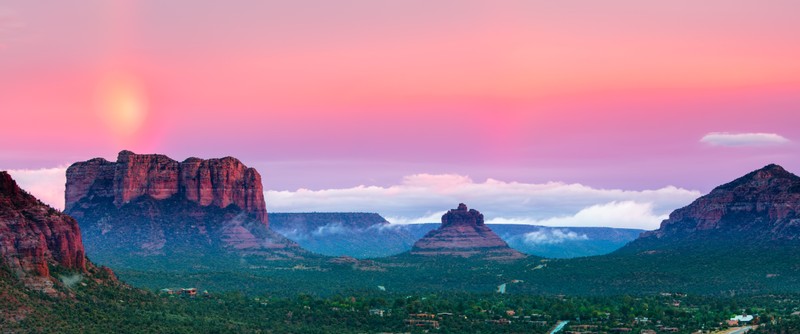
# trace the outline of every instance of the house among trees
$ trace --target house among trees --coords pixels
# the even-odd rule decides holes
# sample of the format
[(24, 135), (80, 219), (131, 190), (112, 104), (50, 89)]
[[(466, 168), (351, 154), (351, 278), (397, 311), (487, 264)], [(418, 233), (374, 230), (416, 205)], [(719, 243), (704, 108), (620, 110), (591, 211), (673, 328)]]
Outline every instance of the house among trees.
[(181, 295), (193, 297), (197, 295), (197, 288), (182, 288), (181, 287), (180, 292)]
[(738, 315), (734, 317), (729, 320), (734, 321), (735, 321), (739, 324), (747, 324), (753, 321), (754, 320), (754, 316), (752, 315)]
[(440, 328), (439, 327), (439, 322), (435, 320), (419, 319), (407, 319), (403, 321), (406, 325), (418, 327), (430, 327), (436, 329)]

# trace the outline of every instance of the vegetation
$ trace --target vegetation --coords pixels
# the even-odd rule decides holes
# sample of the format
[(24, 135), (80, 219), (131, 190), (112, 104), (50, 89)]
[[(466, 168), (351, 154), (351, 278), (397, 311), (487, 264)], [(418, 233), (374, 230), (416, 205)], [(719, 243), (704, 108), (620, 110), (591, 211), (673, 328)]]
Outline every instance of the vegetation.
[[(595, 331), (610, 331), (621, 328), (631, 328), (635, 334), (645, 329), (675, 328), (680, 333), (728, 328), (727, 319), (738, 314), (755, 315), (752, 324), (760, 324), (759, 333), (792, 333), (798, 328), (800, 318), (791, 314), (800, 308), (800, 295), (760, 295), (725, 297), (715, 297), (670, 293), (636, 296), (627, 295), (591, 297), (485, 293), (438, 293), (404, 294), (376, 291), (318, 297), (301, 293), (290, 297), (269, 294), (249, 295), (234, 291), (190, 297), (122, 287), (87, 279), (71, 287), (59, 286), (59, 290), (69, 296), (54, 297), (24, 289), (10, 279), (10, 273), (5, 269), (0, 276), (0, 285), (5, 293), (3, 303), (9, 310), (26, 309), (23, 319), (1, 318), (0, 328), (10, 332), (56, 333), (333, 333), (412, 332), (459, 333), (546, 333), (560, 321), (569, 321), (568, 329), (591, 328)], [(8, 292), (14, 293), (15, 305), (8, 304)], [(59, 275), (68, 274), (55, 268)]]
[[(56, 285), (62, 295), (51, 296), (25, 289), (6, 268), (0, 271), (0, 329), (12, 332), (52, 333), (233, 333), (361, 333), (384, 332), (484, 333), (546, 333), (560, 321), (569, 321), (565, 329), (612, 332), (616, 329), (631, 329), (633, 333), (670, 328), (682, 333), (727, 328), (727, 320), (738, 314), (753, 315), (759, 333), (794, 333), (800, 330), (798, 284), (800, 266), (793, 259), (796, 246), (771, 244), (730, 247), (707, 240), (706, 244), (680, 245), (667, 249), (626, 249), (607, 256), (560, 260), (533, 257), (505, 263), (446, 257), (424, 257), (408, 255), (366, 261), (319, 258), (300, 260), (265, 261), (254, 257), (228, 257), (211, 254), (164, 259), (142, 257), (131, 266), (113, 268), (122, 280), (144, 290), (102, 282), (102, 271), (69, 284)], [(164, 288), (197, 288), (202, 292), (194, 297), (161, 293)], [(54, 266), (53, 277), (72, 277), (76, 274)], [(506, 294), (495, 292), (504, 283)]]

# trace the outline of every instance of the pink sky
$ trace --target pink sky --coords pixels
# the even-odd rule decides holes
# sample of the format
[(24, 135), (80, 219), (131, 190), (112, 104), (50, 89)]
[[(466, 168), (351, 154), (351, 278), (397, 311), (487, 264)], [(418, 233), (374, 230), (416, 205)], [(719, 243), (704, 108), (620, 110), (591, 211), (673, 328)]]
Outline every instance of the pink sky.
[[(164, 153), (174, 158), (235, 156), (260, 170), (268, 190), (344, 188), (354, 185), (396, 185), (404, 176), (421, 173), (455, 173), (483, 181), (487, 178), (523, 182), (561, 181), (628, 189), (649, 189), (669, 185), (704, 190), (772, 162), (800, 173), (800, 35), (799, 4), (795, 1), (533, 1), (488, 2), (484, 1), (125, 1), (38, 2), (11, 0), (0, 3), (0, 169), (35, 169), (61, 166), (98, 156), (113, 159), (121, 148), (141, 153)], [(701, 142), (708, 133), (778, 135), (781, 141)]]

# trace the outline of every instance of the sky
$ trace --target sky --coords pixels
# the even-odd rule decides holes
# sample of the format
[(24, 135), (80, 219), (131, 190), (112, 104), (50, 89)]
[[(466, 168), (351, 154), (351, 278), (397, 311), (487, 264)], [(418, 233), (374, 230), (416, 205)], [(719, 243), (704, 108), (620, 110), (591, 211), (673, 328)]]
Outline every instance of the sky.
[[(53, 206), (63, 206), (63, 169), (71, 163), (100, 156), (112, 160), (120, 150), (166, 154), (175, 159), (233, 156), (262, 173), (269, 211), (376, 210), (402, 223), (433, 217), (463, 201), (501, 221), (571, 225), (604, 225), (655, 228), (665, 215), (718, 185), (773, 162), (799, 173), (800, 73), (800, 2), (784, 0), (760, 1), (727, 0), (650, 2), (630, 0), (588, 1), (308, 1), (156, 1), (140, 0), (57, 2), (6, 0), (0, 3), (0, 166)], [(552, 202), (548, 186), (564, 198)]]

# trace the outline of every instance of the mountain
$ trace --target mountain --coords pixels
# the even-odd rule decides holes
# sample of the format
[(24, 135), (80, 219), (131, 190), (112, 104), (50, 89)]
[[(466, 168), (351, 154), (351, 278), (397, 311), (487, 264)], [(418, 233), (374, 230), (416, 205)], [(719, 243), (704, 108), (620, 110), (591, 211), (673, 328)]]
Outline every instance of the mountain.
[[(389, 256), (409, 251), (415, 242), (431, 231), (439, 227), (439, 223), (419, 224), (391, 224), (377, 213), (313, 212), (311, 213), (269, 213), (270, 227), (275, 231), (298, 243), (305, 249), (328, 256), (348, 256), (358, 258), (373, 258)], [(490, 224), (491, 229), (512, 248), (526, 254), (552, 258), (568, 258), (601, 255), (613, 252), (639, 236), (643, 230), (599, 227), (554, 227), (512, 224)]]
[(73, 288), (78, 283), (91, 289), (101, 285), (108, 287), (122, 287), (108, 268), (99, 268), (87, 260), (85, 255), (78, 223), (70, 217), (44, 204), (20, 188), (7, 172), (3, 171), (0, 174), (0, 328), (13, 327), (25, 321), (38, 318), (52, 309), (53, 301), (59, 301), (58, 305), (69, 302), (75, 295)]
[[(620, 248), (638, 237), (644, 231), (637, 229), (611, 228), (607, 227), (556, 227), (533, 225), (509, 224), (488, 224), (490, 228), (511, 247), (523, 253), (548, 258), (573, 258), (608, 254)], [(440, 224), (410, 224), (399, 226), (405, 231), (412, 235), (417, 240), (430, 231), (437, 228)]]
[(59, 266), (66, 269), (82, 273), (87, 272), (87, 263), (77, 221), (45, 205), (32, 196), (20, 189), (7, 172), (0, 172), (0, 262), (27, 286), (54, 294), (53, 285), (55, 281), (51, 275), (49, 266)]
[(153, 154), (138, 155), (130, 151), (121, 151), (116, 162), (110, 162), (101, 158), (76, 163), (68, 168), (65, 198), (65, 211), (81, 213), (81, 209), (87, 209), (89, 205), (83, 199), (96, 196), (112, 199), (115, 207), (119, 208), (144, 195), (157, 200), (167, 199), (176, 196), (204, 207), (209, 206), (223, 208), (234, 205), (265, 225), (268, 224), (260, 174), (254, 168), (248, 168), (238, 160), (231, 157), (204, 160), (192, 157), (180, 163), (163, 155)]
[(777, 165), (771, 164), (712, 190), (709, 194), (702, 196), (690, 204), (671, 213), (668, 219), (663, 221), (659, 229), (645, 233), (621, 251), (688, 246), (718, 242), (740, 245), (778, 245), (800, 240), (800, 178)]
[(601, 256), (551, 261), (535, 275), (525, 281), (538, 283), (536, 289), (581, 294), (657, 293), (665, 291), (679, 291), (703, 294), (741, 294), (795, 292), (800, 281), (800, 266), (795, 259), (800, 246), (798, 232), (800, 200), (800, 178), (776, 165), (769, 165), (714, 189), (685, 207), (673, 211), (657, 230), (642, 233), (640, 237), (611, 254)]
[(468, 209), (466, 205), (462, 203), (457, 208), (450, 210), (442, 216), (442, 225), (437, 229), (429, 232), (414, 244), (410, 252), (413, 255), (433, 256), (438, 255), (443, 255), (463, 257), (474, 257), (497, 260), (510, 260), (524, 258), (525, 255), (511, 248), (485, 224), (483, 215), (475, 209)]
[(348, 256), (358, 258), (371, 258), (389, 256), (408, 251), (418, 238), (408, 232), (405, 225), (392, 225), (377, 213), (345, 212), (312, 212), (310, 213), (269, 213), (270, 226), (273, 230), (298, 243), (305, 249), (321, 254), (331, 256)]
[(254, 256), (264, 259), (282, 259), (303, 257), (308, 254), (296, 244), (269, 229), (260, 175), (255, 169), (247, 167), (235, 158), (207, 159), (190, 158), (178, 163), (164, 155), (150, 154), (139, 155), (129, 151), (121, 151), (115, 163), (99, 158), (73, 164), (67, 170), (65, 213), (76, 218), (81, 228), (87, 253), (97, 262), (125, 266), (133, 265), (147, 258), (168, 260), (173, 262), (200, 265), (210, 265), (223, 260), (217, 255), (242, 256)]

